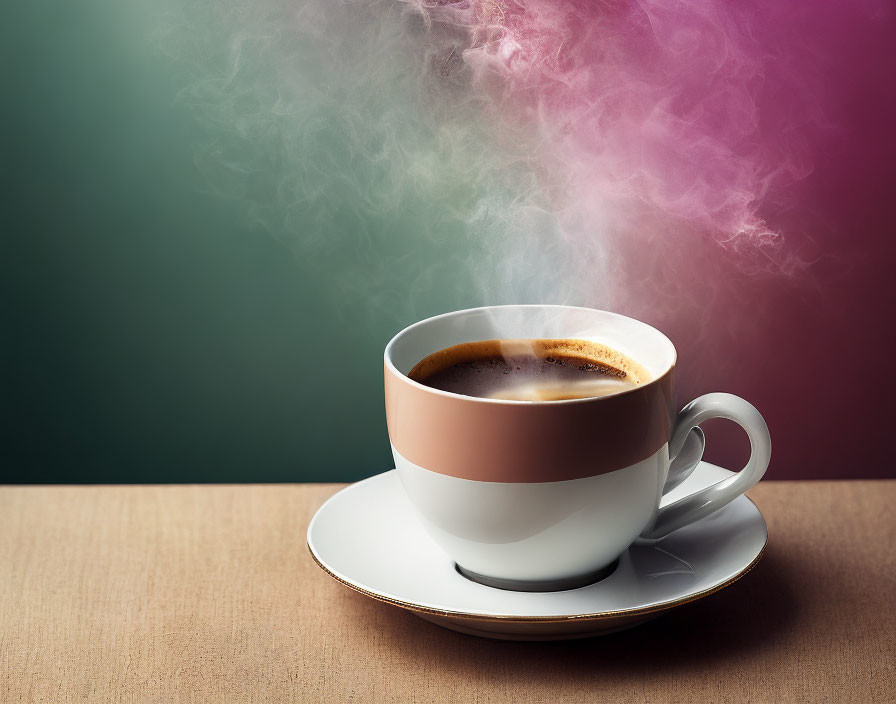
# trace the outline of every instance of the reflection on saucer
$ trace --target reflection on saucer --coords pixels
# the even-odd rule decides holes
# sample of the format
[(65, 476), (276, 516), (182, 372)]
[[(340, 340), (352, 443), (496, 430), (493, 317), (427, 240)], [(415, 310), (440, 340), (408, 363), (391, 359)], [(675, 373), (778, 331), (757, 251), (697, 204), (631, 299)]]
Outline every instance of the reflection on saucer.
[(650, 564), (642, 570), (638, 563), (633, 564), (634, 569), (648, 579), (655, 579), (675, 575), (697, 576), (694, 569), (687, 561), (657, 546), (644, 548), (645, 552), (651, 550), (654, 554), (651, 560), (644, 560)]

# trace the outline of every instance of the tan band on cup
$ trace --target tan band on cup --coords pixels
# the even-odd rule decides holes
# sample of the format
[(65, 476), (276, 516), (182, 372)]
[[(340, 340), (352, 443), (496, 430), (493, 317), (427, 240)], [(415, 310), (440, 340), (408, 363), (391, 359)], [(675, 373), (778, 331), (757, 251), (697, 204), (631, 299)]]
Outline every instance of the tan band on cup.
[(434, 472), (460, 478), (482, 481), (531, 483), (577, 479), (616, 471), (651, 457), (669, 440), (673, 411), (673, 368), (657, 379), (629, 391), (607, 397), (555, 403), (502, 403), (433, 391), (386, 367), (385, 372), (386, 413), (390, 439), (397, 452), (412, 463)]

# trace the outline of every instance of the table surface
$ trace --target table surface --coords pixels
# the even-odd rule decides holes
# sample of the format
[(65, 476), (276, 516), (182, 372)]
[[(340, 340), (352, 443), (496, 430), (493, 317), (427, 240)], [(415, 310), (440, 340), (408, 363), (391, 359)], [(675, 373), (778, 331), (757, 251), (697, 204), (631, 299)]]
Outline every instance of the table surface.
[(357, 701), (448, 702), (833, 701), (856, 702), (895, 701), (896, 481), (845, 481), (841, 482), (765, 482), (749, 492), (769, 522), (770, 538), (765, 557), (754, 570), (729, 588), (630, 631), (584, 641), (524, 643), (485, 640), (442, 629), (396, 607), (373, 601), (337, 583), (314, 564), (305, 544), (305, 530), (315, 510), (342, 485), (0, 487), (0, 701), (179, 702), (330, 702)]

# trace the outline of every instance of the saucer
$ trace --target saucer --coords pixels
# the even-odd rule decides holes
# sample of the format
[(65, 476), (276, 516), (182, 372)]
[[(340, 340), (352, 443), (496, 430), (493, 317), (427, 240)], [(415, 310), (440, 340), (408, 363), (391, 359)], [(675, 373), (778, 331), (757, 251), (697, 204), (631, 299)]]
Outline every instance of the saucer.
[[(767, 542), (767, 526), (757, 507), (743, 495), (716, 512), (657, 541), (638, 541), (621, 556), (614, 572), (598, 582), (576, 589), (552, 592), (518, 592), (491, 587), (472, 581), (457, 571), (455, 563), (426, 534), (404, 492), (395, 469), (348, 486), (326, 501), (311, 521), (307, 535), (309, 550), (320, 567), (341, 583), (368, 596), (405, 609), (441, 626), (472, 635), (509, 640), (553, 640), (591, 637), (633, 627), (675, 607), (701, 599), (735, 582), (759, 561)], [(702, 461), (688, 478), (663, 498), (663, 505), (732, 476), (731, 472)]]

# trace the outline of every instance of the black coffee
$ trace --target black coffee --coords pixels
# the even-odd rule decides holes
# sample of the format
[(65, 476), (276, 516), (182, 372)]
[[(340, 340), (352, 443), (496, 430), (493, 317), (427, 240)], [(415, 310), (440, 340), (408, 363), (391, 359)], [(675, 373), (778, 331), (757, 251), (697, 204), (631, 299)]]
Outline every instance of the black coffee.
[(528, 340), (493, 340), (461, 344), (437, 352), (420, 361), (409, 373), (410, 378), (432, 388), (474, 397), (526, 401), (551, 401), (604, 396), (628, 390), (648, 380), (643, 368), (616, 351), (599, 344), (583, 340), (532, 339)]

